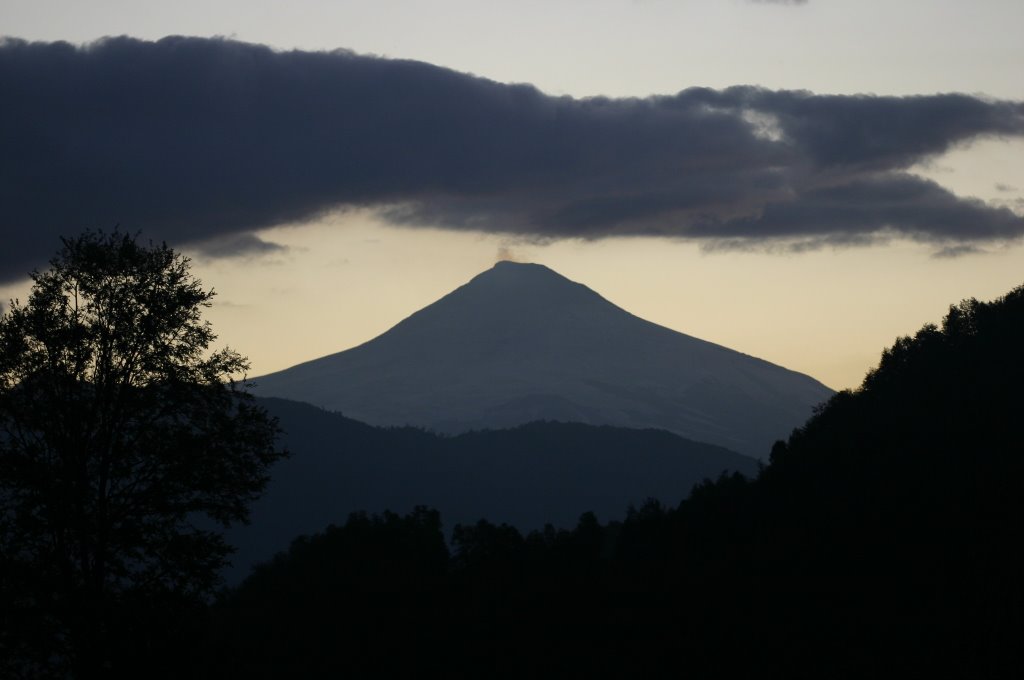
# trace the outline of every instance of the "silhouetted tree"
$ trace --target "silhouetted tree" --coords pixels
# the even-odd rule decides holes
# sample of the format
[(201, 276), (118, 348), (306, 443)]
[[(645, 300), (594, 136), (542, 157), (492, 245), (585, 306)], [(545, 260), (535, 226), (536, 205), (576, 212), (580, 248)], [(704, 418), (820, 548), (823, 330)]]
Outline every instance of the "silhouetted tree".
[(214, 295), (189, 273), (189, 261), (165, 245), (140, 245), (136, 237), (92, 231), (66, 240), (47, 272), (32, 272), (33, 286), (27, 303), (14, 302), (0, 321), (0, 591), (3, 628), (0, 632), (0, 674), (68, 673), (83, 677), (116, 673), (116, 661), (131, 651), (147, 660), (146, 676), (156, 672), (155, 646), (176, 620), (210, 593), (230, 550), (216, 527), (247, 519), (248, 506), (266, 486), (268, 467), (284, 453), (275, 449), (277, 425), (232, 379), (248, 368), (245, 358), (232, 350), (207, 351), (216, 334), (200, 316)]
[(214, 609), (212, 637), (204, 666), (211, 677), (396, 677), (429, 676), (432, 665), (445, 677), (451, 650), (438, 644), (449, 634), (443, 623), (449, 556), (438, 512), (419, 506), (407, 515), (352, 513), (343, 526), (330, 525), (324, 532), (294, 539), (287, 552), (278, 553), (273, 560), (256, 568), (242, 586), (225, 594)]

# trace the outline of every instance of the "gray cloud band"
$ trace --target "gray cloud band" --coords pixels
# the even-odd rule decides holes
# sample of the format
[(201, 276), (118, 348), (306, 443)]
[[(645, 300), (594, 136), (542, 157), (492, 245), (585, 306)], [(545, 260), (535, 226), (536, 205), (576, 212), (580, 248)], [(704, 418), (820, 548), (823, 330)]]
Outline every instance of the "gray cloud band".
[(633, 99), (551, 97), (528, 85), (506, 85), (417, 62), (359, 56), (346, 52), (276, 52), (266, 47), (223, 40), (173, 37), (154, 42), (117, 37), (86, 46), (8, 40), (0, 43), (0, 149), (0, 279), (20, 276), (56, 249), (56, 235), (117, 224), (177, 244), (210, 242), (212, 256), (272, 248), (251, 235), (261, 227), (310, 219), (340, 206), (376, 206), (394, 223), (509, 233), (536, 239), (647, 234), (725, 242), (849, 243), (883, 231), (948, 246), (1018, 238), (1024, 231), (1024, 219), (1007, 209), (956, 196), (905, 171), (916, 162), (980, 135), (1024, 135), (1024, 104), (954, 94), (910, 97), (830, 96), (747, 87), (685, 90), (675, 95)]

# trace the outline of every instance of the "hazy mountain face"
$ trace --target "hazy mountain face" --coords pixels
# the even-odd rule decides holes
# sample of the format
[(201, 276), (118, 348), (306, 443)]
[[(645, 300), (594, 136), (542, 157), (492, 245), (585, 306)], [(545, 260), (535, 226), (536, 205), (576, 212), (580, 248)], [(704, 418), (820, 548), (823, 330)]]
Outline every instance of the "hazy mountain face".
[(354, 510), (410, 512), (417, 504), (439, 509), (446, 532), (456, 524), (472, 524), (481, 518), (510, 524), (524, 532), (540, 529), (547, 523), (564, 528), (574, 526), (582, 512), (593, 511), (604, 521), (623, 519), (628, 506), (654, 498), (673, 508), (688, 495), (694, 485), (729, 470), (751, 475), (757, 473), (758, 461), (722, 448), (684, 439), (668, 432), (558, 423), (532, 423), (512, 429), (467, 433), (450, 438), (410, 428), (377, 428), (305, 404), (277, 399), (261, 399), (259, 403), (278, 419), (285, 434), (280, 442), (292, 455), (275, 465), (266, 494), (253, 505), (251, 524), (231, 528), (228, 541), (239, 549), (232, 557), (234, 567), (225, 573), (231, 583), (242, 579), (254, 563), (269, 559), (297, 536), (323, 530), (329, 523), (342, 524)]
[(691, 439), (720, 445), (749, 455), (766, 457), (774, 441), (784, 438), (811, 415), (813, 408), (833, 393), (827, 387), (809, 377), (729, 349), (658, 326), (622, 310), (589, 289), (541, 265), (501, 262), (366, 344), (256, 379), (258, 394), (308, 402), (374, 425), (415, 425), (455, 434), (472, 429), (506, 427), (540, 419), (666, 429)]

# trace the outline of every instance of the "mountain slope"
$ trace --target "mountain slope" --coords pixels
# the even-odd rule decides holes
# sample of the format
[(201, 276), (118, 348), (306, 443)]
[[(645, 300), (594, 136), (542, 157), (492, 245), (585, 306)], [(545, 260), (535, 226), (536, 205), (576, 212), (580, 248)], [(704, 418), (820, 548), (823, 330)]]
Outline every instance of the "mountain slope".
[(694, 485), (729, 470), (753, 475), (759, 466), (755, 460), (715, 446), (689, 441), (665, 431), (628, 429), (577, 424), (535, 422), (509, 430), (472, 432), (450, 438), (410, 428), (376, 428), (309, 405), (278, 399), (261, 399), (259, 403), (278, 419), (285, 433), (281, 442), (291, 453), (291, 457), (276, 464), (266, 493), (253, 507), (251, 525), (232, 528), (228, 542), (239, 547), (229, 579), (240, 579), (256, 561), (268, 559), (299, 535), (323, 530), (329, 523), (341, 523), (356, 510), (407, 512), (417, 505), (428, 505), (440, 511), (447, 530), (457, 523), (473, 523), (482, 517), (511, 524), (525, 531), (542, 528), (546, 523), (571, 527), (583, 511), (593, 511), (604, 520), (623, 516), (629, 504), (639, 504), (651, 496), (673, 506), (684, 499)]
[(750, 455), (765, 457), (774, 441), (785, 437), (811, 415), (813, 407), (830, 396), (831, 390), (807, 376), (649, 322), (623, 311), (596, 293), (540, 265), (501, 262), (442, 299), (417, 312), (382, 335), (358, 347), (256, 379), (257, 394), (308, 402), (375, 425), (414, 425), (452, 433), (487, 427), (506, 427), (539, 419), (570, 421), (638, 428), (664, 428), (691, 439), (713, 443)]

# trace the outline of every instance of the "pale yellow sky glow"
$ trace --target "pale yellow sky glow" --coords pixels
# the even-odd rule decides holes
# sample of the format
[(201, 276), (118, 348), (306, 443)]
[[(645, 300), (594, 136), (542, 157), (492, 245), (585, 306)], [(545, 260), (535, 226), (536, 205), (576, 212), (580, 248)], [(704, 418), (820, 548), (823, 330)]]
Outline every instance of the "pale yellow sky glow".
[[(1024, 101), (1023, 1), (908, 0), (904, 2), (813, 0), (799, 7), (732, 0), (609, 0), (481, 3), (474, 0), (341, 2), (220, 2), (56, 2), (11, 0), (0, 7), (0, 33), (28, 39), (84, 42), (119, 33), (153, 40), (168, 34), (219, 35), (290, 49), (348, 48), (363, 53), (422, 60), (506, 82), (531, 82), (550, 94), (629, 96), (672, 93), (694, 85), (717, 87), (746, 84), (834, 93), (914, 94), (960, 92)], [(835, 389), (855, 387), (894, 339), (940, 319), (949, 305), (969, 296), (989, 300), (1024, 282), (1024, 246), (1020, 243), (953, 258), (934, 257), (936, 245), (906, 242), (798, 253), (706, 252), (694, 241), (642, 238), (536, 243), (466, 232), (386, 226), (369, 211), (347, 211), (308, 224), (277, 227), (259, 234), (288, 250), (260, 257), (212, 260), (172, 243), (194, 258), (194, 272), (219, 294), (208, 316), (224, 343), (251, 357), (253, 376), (362, 344), (491, 266), (503, 248), (520, 260), (545, 264), (644, 319), (807, 373)], [(911, 170), (962, 196), (970, 196), (1024, 215), (1024, 140), (988, 138), (960, 147)], [(25, 284), (0, 288), (2, 299), (26, 296)]]
[(287, 254), (247, 260), (196, 260), (194, 270), (220, 293), (209, 315), (223, 341), (250, 356), (255, 376), (363, 343), (491, 266), (504, 247), (518, 260), (542, 263), (583, 284), (644, 319), (810, 374), (835, 389), (855, 387), (896, 337), (916, 331), (923, 323), (938, 322), (950, 304), (968, 296), (989, 300), (1024, 282), (1024, 246), (948, 259), (931, 257), (932, 247), (900, 241), (884, 247), (831, 249), (801, 254), (705, 253), (694, 243), (649, 238), (611, 239), (593, 242), (564, 241), (539, 246), (490, 236), (384, 226), (365, 214), (350, 213), (319, 224), (270, 230), (264, 236), (292, 248)]

